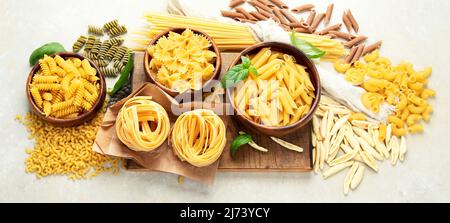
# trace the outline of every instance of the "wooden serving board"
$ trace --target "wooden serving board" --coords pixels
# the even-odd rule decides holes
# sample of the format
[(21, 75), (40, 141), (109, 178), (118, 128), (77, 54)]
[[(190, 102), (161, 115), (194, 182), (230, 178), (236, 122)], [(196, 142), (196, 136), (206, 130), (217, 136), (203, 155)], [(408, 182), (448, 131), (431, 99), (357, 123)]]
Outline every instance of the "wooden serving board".
[[(250, 133), (256, 143), (270, 150), (266, 153), (258, 152), (247, 145), (239, 149), (234, 160), (232, 159), (229, 152), (225, 152), (221, 157), (219, 165), (219, 171), (226, 172), (306, 172), (312, 170), (312, 159), (311, 155), (312, 150), (311, 139), (311, 123), (299, 131), (282, 138), (287, 141), (300, 146), (305, 149), (303, 153), (294, 152), (286, 149), (277, 144), (273, 141), (268, 136), (262, 135), (249, 129), (244, 129), (234, 118), (227, 127), (227, 137), (234, 138), (240, 130)], [(139, 52), (135, 54), (134, 62), (135, 66), (132, 75), (132, 86), (133, 90), (139, 88), (144, 82), (151, 82), (144, 72), (143, 62), (144, 54)], [(237, 53), (222, 53), (222, 69), (221, 73), (223, 74), (231, 62), (237, 55)], [(129, 170), (138, 171), (148, 171), (140, 166), (132, 160), (127, 160), (126, 165)]]

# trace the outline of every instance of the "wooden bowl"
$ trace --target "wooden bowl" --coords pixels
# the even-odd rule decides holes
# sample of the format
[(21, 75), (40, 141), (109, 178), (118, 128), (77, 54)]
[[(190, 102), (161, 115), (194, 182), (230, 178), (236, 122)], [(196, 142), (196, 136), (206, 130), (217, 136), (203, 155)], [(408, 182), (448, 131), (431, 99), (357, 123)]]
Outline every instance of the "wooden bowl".
[(47, 122), (54, 124), (56, 126), (67, 127), (80, 125), (94, 118), (98, 111), (102, 108), (105, 101), (106, 95), (106, 84), (104, 76), (99, 69), (97, 65), (87, 58), (75, 53), (70, 53), (64, 52), (51, 55), (51, 57), (58, 55), (65, 59), (71, 57), (79, 58), (81, 60), (87, 59), (92, 67), (96, 69), (99, 79), (100, 91), (98, 99), (90, 110), (84, 113), (76, 118), (72, 119), (60, 119), (52, 117), (46, 116), (41, 110), (35, 103), (31, 95), (30, 90), (30, 85), (35, 74), (40, 68), (39, 63), (34, 66), (29, 74), (26, 85), (26, 92), (29, 104), (30, 104), (32, 112), (36, 114), (40, 118)]
[(270, 47), (273, 50), (293, 56), (298, 64), (305, 66), (310, 76), (311, 81), (315, 89), (315, 98), (308, 113), (297, 122), (289, 126), (273, 127), (263, 125), (255, 122), (245, 117), (236, 107), (232, 98), (232, 92), (235, 88), (230, 88), (226, 90), (227, 99), (231, 104), (236, 115), (237, 120), (249, 129), (254, 129), (263, 134), (273, 136), (282, 137), (299, 130), (310, 122), (316, 109), (317, 109), (320, 100), (321, 92), (321, 87), (319, 74), (313, 62), (302, 52), (295, 47), (284, 43), (276, 42), (263, 42), (250, 47), (241, 52), (232, 62), (228, 68), (228, 70), (237, 64), (241, 62), (241, 56), (252, 54), (255, 54), (264, 48)]
[[(203, 88), (195, 91), (189, 90), (182, 94), (194, 94), (194, 92), (199, 91), (210, 88), (213, 83), (213, 80), (218, 79), (220, 75), (222, 60), (221, 62), (221, 57), (219, 49), (214, 41), (210, 36), (203, 32), (195, 29), (191, 29), (194, 33), (202, 35), (208, 39), (211, 44), (209, 50), (215, 52), (216, 56), (215, 63), (214, 67), (215, 67), (214, 73), (211, 76), (209, 80), (203, 82)], [(149, 64), (152, 59), (151, 55), (149, 55), (147, 51), (145, 51), (144, 62), (144, 68), (145, 72), (152, 82), (162, 89), (167, 93), (173, 97), (179, 95), (180, 93), (171, 89), (160, 83), (156, 79), (156, 74), (150, 69)], [(166, 36), (171, 32), (173, 32), (181, 34), (187, 28), (171, 28), (165, 31), (164, 31), (159, 34), (153, 39), (149, 45), (154, 45), (161, 37)]]

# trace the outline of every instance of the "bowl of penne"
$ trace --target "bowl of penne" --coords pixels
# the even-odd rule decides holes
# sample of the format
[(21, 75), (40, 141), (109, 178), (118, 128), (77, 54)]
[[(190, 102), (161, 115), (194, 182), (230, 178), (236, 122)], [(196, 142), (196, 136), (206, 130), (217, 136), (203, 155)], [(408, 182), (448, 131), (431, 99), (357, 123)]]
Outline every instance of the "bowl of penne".
[(80, 125), (96, 116), (97, 111), (103, 107), (106, 96), (106, 84), (104, 76), (100, 71), (97, 65), (90, 60), (76, 53), (58, 53), (50, 56), (45, 55), (31, 70), (28, 77), (26, 87), (26, 93), (32, 112), (45, 121), (61, 127)]
[(235, 116), (239, 121), (248, 128), (254, 129), (266, 135), (282, 137), (291, 133), (305, 126), (310, 122), (315, 111), (319, 103), (321, 92), (320, 79), (316, 68), (312, 61), (305, 56), (301, 51), (290, 45), (277, 42), (265, 42), (249, 47), (238, 55), (231, 64), (228, 70), (242, 63), (243, 56), (249, 59), (254, 69), (250, 69), (248, 76), (234, 86), (227, 89), (226, 93), (228, 102), (232, 105)]
[(174, 97), (182, 93), (190, 93), (211, 87), (213, 80), (219, 78), (221, 67), (221, 58), (219, 49), (210, 36), (203, 32), (194, 29), (178, 28), (171, 28), (157, 35), (151, 42), (147, 48), (144, 59), (144, 69), (150, 80), (167, 93)]

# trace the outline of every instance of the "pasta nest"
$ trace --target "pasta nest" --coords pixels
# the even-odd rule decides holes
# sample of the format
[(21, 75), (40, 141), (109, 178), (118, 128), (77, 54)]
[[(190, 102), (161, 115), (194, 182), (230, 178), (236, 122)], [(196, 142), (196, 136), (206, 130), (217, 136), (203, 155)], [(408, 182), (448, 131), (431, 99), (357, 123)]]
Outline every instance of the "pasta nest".
[(151, 96), (139, 96), (128, 100), (120, 110), (116, 120), (116, 132), (120, 140), (128, 147), (133, 150), (146, 152), (155, 150), (157, 148), (167, 139), (170, 131), (170, 124), (167, 112), (165, 110), (161, 105), (153, 101)]
[(211, 110), (199, 109), (184, 113), (180, 116), (179, 116), (174, 125), (171, 136), (171, 144), (175, 153), (182, 161), (186, 161), (192, 165), (199, 167), (204, 167), (213, 164), (221, 155), (226, 144), (226, 130), (225, 125), (221, 118)]

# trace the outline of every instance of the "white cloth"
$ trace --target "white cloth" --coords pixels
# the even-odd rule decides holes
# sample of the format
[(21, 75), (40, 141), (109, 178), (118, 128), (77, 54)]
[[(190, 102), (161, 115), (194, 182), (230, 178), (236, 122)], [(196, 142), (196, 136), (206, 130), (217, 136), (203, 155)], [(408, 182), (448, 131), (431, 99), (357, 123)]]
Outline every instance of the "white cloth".
[[(330, 63), (325, 63), (315, 60), (316, 66), (321, 80), (322, 88), (332, 97), (338, 101), (347, 105), (348, 107), (356, 112), (361, 112), (378, 121), (386, 122), (387, 118), (396, 109), (384, 102), (380, 107), (380, 112), (376, 114), (367, 109), (361, 102), (361, 98), (364, 93), (366, 93), (365, 89), (353, 85), (345, 80), (342, 75), (337, 73), (333, 68)], [(177, 11), (185, 14), (183, 15), (201, 18), (230, 23), (237, 23), (233, 20), (220, 16), (220, 10), (214, 10), (210, 9), (206, 10), (199, 7), (190, 0), (170, 0), (169, 7), (169, 11)], [(290, 44), (290, 38), (289, 33), (285, 31), (274, 21), (272, 19), (265, 21), (260, 21), (255, 24), (246, 24), (251, 28), (261, 41), (265, 42), (272, 41)]]

